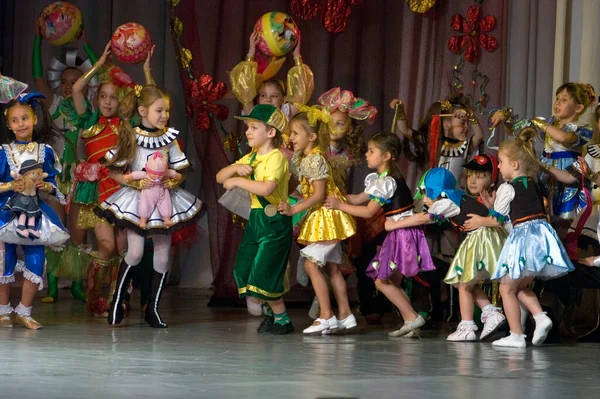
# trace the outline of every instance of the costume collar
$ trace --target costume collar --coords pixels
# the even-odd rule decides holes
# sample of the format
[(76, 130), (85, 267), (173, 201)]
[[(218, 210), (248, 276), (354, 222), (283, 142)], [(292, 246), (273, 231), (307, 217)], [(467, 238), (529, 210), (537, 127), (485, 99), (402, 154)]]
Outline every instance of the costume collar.
[(176, 140), (179, 133), (180, 132), (172, 128), (156, 129), (153, 131), (149, 131), (153, 129), (140, 126), (133, 128), (136, 133), (136, 140), (138, 145), (144, 148), (155, 149), (163, 147), (171, 143)]
[(528, 176), (521, 176), (514, 178), (512, 181), (512, 183), (516, 183), (521, 182), (527, 190), (528, 186)]

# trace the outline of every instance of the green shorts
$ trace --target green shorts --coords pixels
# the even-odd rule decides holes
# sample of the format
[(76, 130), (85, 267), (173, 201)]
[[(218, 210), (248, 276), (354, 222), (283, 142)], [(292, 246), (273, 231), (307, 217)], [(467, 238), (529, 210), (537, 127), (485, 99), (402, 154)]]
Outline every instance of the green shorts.
[(278, 213), (271, 217), (267, 216), (262, 208), (251, 210), (248, 222), (240, 245), (238, 249), (234, 270), (234, 275), (240, 297), (248, 295), (264, 300), (276, 300), (282, 297), (285, 291), (284, 284), (288, 259), (292, 243), (292, 218)]

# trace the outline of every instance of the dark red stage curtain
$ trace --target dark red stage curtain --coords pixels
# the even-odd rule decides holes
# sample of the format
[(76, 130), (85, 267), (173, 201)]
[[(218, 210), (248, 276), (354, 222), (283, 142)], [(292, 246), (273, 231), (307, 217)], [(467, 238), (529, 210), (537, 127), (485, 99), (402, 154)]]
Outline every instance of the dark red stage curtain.
[[(451, 94), (453, 80), (453, 67), (459, 57), (448, 49), (448, 41), (453, 36), (462, 34), (452, 28), (451, 19), (456, 13), (466, 17), (470, 6), (481, 4), (480, 20), (489, 15), (496, 16), (496, 26), (489, 34), (497, 40), (498, 50), (489, 52), (482, 48), (478, 40), (476, 44), (481, 55), (476, 66), (490, 78), (486, 88), (490, 105), (501, 104), (503, 67), (502, 50), (505, 45), (505, 27), (506, 1), (441, 0), (426, 14), (418, 14), (410, 10), (404, 0), (366, 0), (352, 7), (350, 20), (344, 32), (334, 34), (327, 31), (318, 17), (307, 21), (295, 17), (302, 34), (302, 53), (304, 60), (314, 71), (316, 89), (312, 99), (332, 87), (339, 86), (369, 100), (381, 111), (375, 126), (365, 126), (365, 137), (377, 131), (390, 129), (393, 115), (387, 104), (394, 96), (405, 100), (409, 120), (415, 128), (430, 103)], [(181, 20), (183, 27), (179, 42), (192, 53), (191, 68), (195, 77), (204, 72), (228, 84), (227, 72), (246, 56), (248, 37), (257, 19), (268, 11), (282, 11), (293, 15), (288, 0), (224, 0), (218, 1), (168, 0), (177, 4), (174, 15)], [(236, 289), (232, 274), (235, 252), (242, 232), (232, 225), (230, 215), (216, 203), (223, 190), (215, 181), (216, 172), (232, 161), (222, 147), (222, 139), (212, 125), (208, 131), (194, 131), (195, 146), (202, 162), (203, 195), (208, 211), (211, 255), (210, 259), (214, 275), (215, 299), (236, 298)], [(467, 63), (460, 71), (466, 93), (478, 96), (479, 79), (472, 86), (470, 77), (476, 65)], [(231, 116), (239, 113), (241, 108), (231, 95), (220, 101), (229, 107)], [(231, 117), (224, 123), (226, 131), (240, 131), (244, 128)], [(354, 191), (360, 190), (366, 169), (362, 168), (355, 174)], [(409, 181), (414, 181), (419, 172), (406, 161), (405, 172)], [(283, 78), (292, 63), (289, 59), (278, 77)], [(188, 72), (181, 69), (182, 82), (189, 78)]]

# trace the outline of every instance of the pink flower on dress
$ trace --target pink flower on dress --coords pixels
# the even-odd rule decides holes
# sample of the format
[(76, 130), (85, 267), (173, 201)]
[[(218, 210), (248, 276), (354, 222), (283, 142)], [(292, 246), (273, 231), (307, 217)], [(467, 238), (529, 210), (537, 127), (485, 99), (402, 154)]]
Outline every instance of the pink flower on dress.
[(75, 172), (75, 176), (78, 181), (87, 182), (94, 182), (99, 180), (99, 174), (101, 166), (97, 163), (92, 163), (82, 162), (77, 165)]

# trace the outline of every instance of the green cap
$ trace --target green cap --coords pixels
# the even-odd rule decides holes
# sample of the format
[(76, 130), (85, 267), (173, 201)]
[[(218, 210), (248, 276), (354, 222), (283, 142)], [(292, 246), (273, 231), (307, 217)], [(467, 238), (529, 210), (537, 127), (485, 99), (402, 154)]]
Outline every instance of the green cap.
[(258, 104), (252, 108), (250, 114), (246, 115), (239, 116), (235, 116), (236, 119), (243, 120), (255, 120), (263, 122), (281, 132), (285, 131), (287, 124), (287, 120), (285, 116), (282, 111), (278, 108), (270, 104)]

